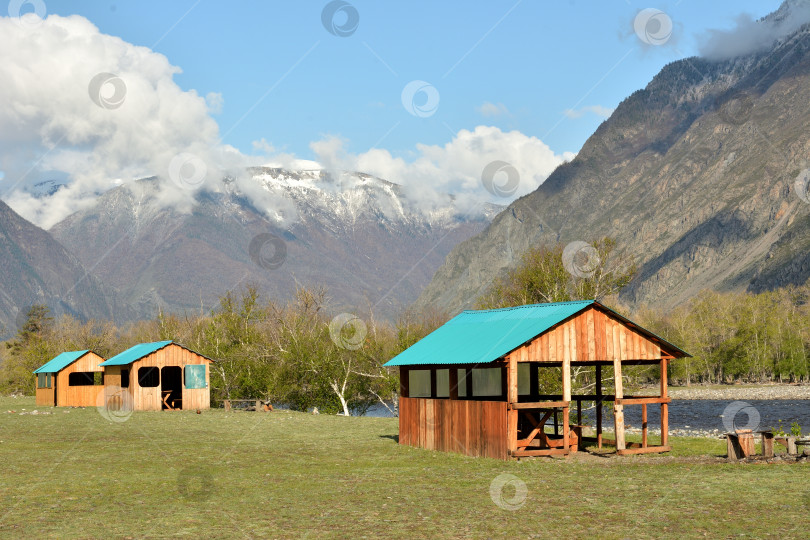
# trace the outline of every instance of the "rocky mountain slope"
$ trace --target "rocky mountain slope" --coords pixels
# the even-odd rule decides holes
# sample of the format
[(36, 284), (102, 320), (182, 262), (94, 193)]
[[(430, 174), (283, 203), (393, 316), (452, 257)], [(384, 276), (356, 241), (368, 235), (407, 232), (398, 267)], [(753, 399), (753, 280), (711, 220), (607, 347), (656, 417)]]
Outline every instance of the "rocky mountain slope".
[(114, 294), (103, 286), (96, 276), (90, 273), (47, 232), (25, 220), (0, 200), (0, 337), (7, 338), (16, 333), (28, 310), (34, 304), (45, 304), (49, 306), (53, 315), (70, 314), (80, 319), (94, 318), (116, 320), (127, 319), (130, 315), (124, 307), (116, 302)]
[(619, 249), (635, 257), (640, 272), (623, 294), (623, 301), (636, 305), (647, 304), (666, 309), (685, 301), (703, 289), (760, 291), (807, 280), (810, 275), (810, 200), (807, 187), (810, 156), (810, 30), (806, 25), (766, 51), (722, 61), (690, 58), (668, 64), (646, 87), (629, 96), (588, 140), (574, 160), (559, 167), (536, 191), (512, 203), (483, 233), (456, 246), (417, 301), (420, 306), (431, 305), (454, 311), (471, 306), (495, 276), (513, 266), (523, 250), (542, 243), (585, 241), (607, 235), (616, 238)]
[[(480, 232), (500, 207), (491, 207), (483, 217), (465, 220), (457, 218), (449, 208), (429, 215), (409, 211), (397, 185), (360, 173), (343, 173), (336, 179), (321, 171), (291, 171), (269, 168), (252, 169), (249, 183), (226, 180), (219, 192), (200, 193), (190, 214), (155, 204), (161, 179), (147, 179), (104, 193), (93, 208), (74, 214), (52, 228), (52, 234), (107, 283), (117, 288), (141, 316), (153, 316), (159, 306), (170, 311), (208, 312), (222, 293), (246, 284), (257, 284), (265, 295), (281, 300), (291, 297), (297, 286), (326, 286), (336, 309), (372, 311), (376, 317), (391, 318), (415, 300), (451, 248), (460, 241)], [(269, 200), (259, 205), (257, 192)]]

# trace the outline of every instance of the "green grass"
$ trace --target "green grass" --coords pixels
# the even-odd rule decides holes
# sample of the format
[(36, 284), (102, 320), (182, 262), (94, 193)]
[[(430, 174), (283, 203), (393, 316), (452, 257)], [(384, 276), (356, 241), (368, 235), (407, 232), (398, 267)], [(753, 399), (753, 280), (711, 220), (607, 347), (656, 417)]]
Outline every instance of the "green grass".
[[(6, 413), (36, 408), (31, 398), (0, 398), (0, 536), (8, 538), (51, 537), (403, 537), (587, 537), (620, 538), (669, 537), (807, 537), (810, 520), (810, 465), (727, 464), (717, 457), (725, 453), (722, 440), (671, 439), (675, 450), (668, 456), (601, 457), (581, 454), (568, 459), (540, 459), (505, 462), (430, 451), (397, 445), (397, 419), (351, 418), (283, 412), (266, 413), (210, 411), (203, 412), (137, 413), (123, 423), (108, 422), (94, 409), (37, 408), (54, 414), (33, 416)], [(512, 511), (494, 504), (489, 491), (493, 481), (506, 472), (526, 484), (527, 494), (521, 507)], [(513, 486), (502, 492), (507, 501), (516, 494)]]

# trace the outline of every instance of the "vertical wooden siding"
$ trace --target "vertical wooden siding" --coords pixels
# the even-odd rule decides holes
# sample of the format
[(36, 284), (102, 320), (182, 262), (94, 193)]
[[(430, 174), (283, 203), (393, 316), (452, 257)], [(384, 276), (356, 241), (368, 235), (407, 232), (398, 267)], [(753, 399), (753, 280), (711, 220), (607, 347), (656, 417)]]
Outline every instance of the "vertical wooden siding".
[(132, 394), (134, 410), (151, 411), (162, 411), (162, 401), (161, 384), (155, 387), (143, 388), (138, 383), (138, 370), (143, 367), (155, 367), (159, 369), (166, 366), (177, 366), (182, 368), (187, 365), (206, 364), (206, 388), (200, 389), (185, 389), (184, 373), (180, 373), (183, 378), (182, 393), (182, 409), (210, 409), (210, 369), (208, 369), (209, 360), (197, 354), (187, 350), (175, 344), (171, 344), (131, 364), (130, 379), (130, 387)]
[(399, 405), (399, 443), (434, 450), (456, 452), (471, 456), (507, 459), (507, 426), (506, 422), (507, 406), (506, 402), (416, 398), (401, 397)]
[(41, 388), (37, 387), (36, 392), (36, 406), (54, 406), (54, 389), (55, 377), (52, 377), (52, 384), (51, 388)]
[(660, 346), (624, 323), (594, 308), (590, 308), (571, 319), (553, 328), (506, 356), (508, 361), (513, 355), (518, 362), (579, 362), (603, 360), (653, 360), (662, 358)]
[[(131, 366), (109, 366), (104, 368), (104, 378), (105, 406), (114, 410), (127, 410), (127, 408), (132, 407), (132, 402), (133, 386), (132, 381)], [(121, 388), (121, 369), (130, 369), (130, 384), (128, 388)]]
[(56, 406), (85, 407), (94, 407), (98, 405), (99, 397), (103, 390), (103, 385), (77, 386), (69, 386), (69, 374), (79, 372), (102, 372), (103, 368), (98, 365), (105, 360), (93, 352), (89, 352), (55, 375), (56, 383)]

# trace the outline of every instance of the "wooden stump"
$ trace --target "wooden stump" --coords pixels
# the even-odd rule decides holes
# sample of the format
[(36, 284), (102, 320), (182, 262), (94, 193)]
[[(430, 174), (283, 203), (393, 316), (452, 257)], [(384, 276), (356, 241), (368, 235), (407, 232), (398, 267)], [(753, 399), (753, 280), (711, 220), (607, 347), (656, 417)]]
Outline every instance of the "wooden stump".
[(765, 457), (774, 457), (774, 434), (770, 432), (762, 432), (762, 452)]
[(787, 453), (790, 455), (797, 455), (798, 451), (797, 452), (796, 437), (794, 436), (788, 436), (787, 438), (786, 436), (787, 442)]
[(753, 434), (750, 430), (739, 430), (735, 433), (726, 433), (728, 459), (742, 459), (755, 454), (755, 444)]

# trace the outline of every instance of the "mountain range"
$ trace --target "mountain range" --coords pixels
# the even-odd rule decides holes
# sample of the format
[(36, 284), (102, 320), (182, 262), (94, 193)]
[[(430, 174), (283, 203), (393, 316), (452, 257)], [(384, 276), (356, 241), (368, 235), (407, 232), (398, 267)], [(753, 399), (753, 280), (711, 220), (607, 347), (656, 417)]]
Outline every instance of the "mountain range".
[(113, 319), (117, 317), (130, 318), (134, 315), (125, 304), (119, 301), (116, 293), (83, 267), (79, 260), (67, 250), (47, 232), (25, 220), (0, 200), (0, 274), (3, 284), (0, 288), (0, 335), (8, 336), (15, 333), (24, 321), (29, 308), (35, 304), (47, 304), (54, 315), (69, 314), (82, 318)]
[[(497, 276), (512, 268), (526, 248), (544, 244), (586, 242), (609, 235), (617, 241), (617, 249), (635, 259), (639, 273), (621, 294), (622, 301), (633, 306), (644, 304), (664, 311), (689, 299), (703, 289), (761, 291), (804, 282), (810, 277), (810, 201), (807, 187), (810, 161), (810, 29), (807, 25), (777, 40), (768, 49), (724, 60), (689, 58), (668, 64), (646, 87), (626, 98), (586, 142), (575, 159), (558, 167), (537, 190), (513, 202), (484, 232), (455, 246), (416, 304), (436, 306), (452, 312), (471, 306)], [(786, 3), (764, 23), (788, 16), (792, 3)]]
[(75, 213), (51, 228), (52, 235), (103, 281), (118, 291), (122, 299), (141, 317), (153, 316), (158, 308), (173, 312), (208, 312), (224, 292), (249, 284), (257, 285), (266, 296), (282, 301), (291, 297), (297, 286), (325, 286), (336, 309), (360, 311), (391, 319), (414, 301), (453, 246), (481, 230), (500, 208), (493, 205), (477, 218), (461, 219), (449, 208), (428, 215), (409, 210), (398, 185), (362, 173), (342, 173), (334, 177), (320, 170), (296, 171), (265, 167), (250, 170), (248, 185), (279, 201), (286, 218), (280, 219), (277, 207), (259, 206), (256, 198), (245, 195), (245, 184), (226, 179), (218, 192), (200, 192), (190, 213), (159, 204), (160, 178), (145, 179), (107, 191), (92, 208)]
[[(514, 267), (523, 252), (532, 246), (591, 241), (606, 236), (616, 239), (617, 249), (635, 260), (639, 273), (621, 294), (623, 304), (669, 310), (705, 289), (759, 292), (806, 281), (810, 275), (810, 31), (807, 25), (774, 39), (771, 47), (726, 59), (688, 58), (666, 65), (647, 86), (626, 98), (586, 142), (574, 159), (559, 166), (537, 190), (504, 207), (490, 205), (477, 217), (461, 216), (450, 205), (428, 213), (412, 207), (399, 185), (364, 173), (258, 167), (237, 178), (225, 178), (216, 190), (197, 191), (191, 209), (166, 203), (161, 193), (167, 179), (154, 177), (126, 183), (101, 194), (91, 207), (72, 214), (46, 231), (28, 222), (0, 202), (0, 335), (12, 335), (30, 304), (48, 304), (54, 313), (125, 322), (154, 316), (158, 309), (181, 313), (207, 313), (225, 292), (251, 283), (266, 296), (282, 301), (290, 298), (297, 286), (326, 286), (334, 308), (391, 320), (411, 303), (452, 313), (471, 306), (496, 278)], [(769, 24), (789, 19), (796, 2), (787, 2), (763, 22)], [(61, 189), (60, 180), (35, 185), (38, 197), (51, 197)]]

